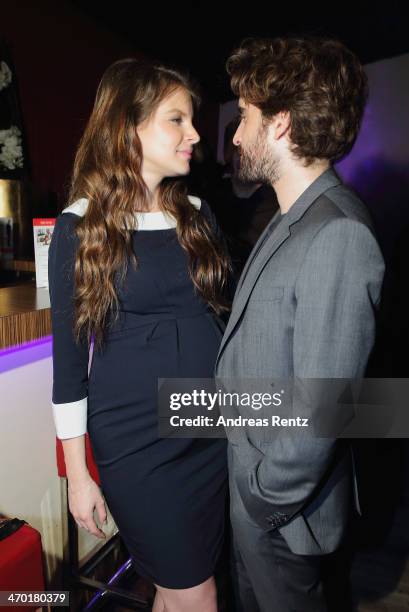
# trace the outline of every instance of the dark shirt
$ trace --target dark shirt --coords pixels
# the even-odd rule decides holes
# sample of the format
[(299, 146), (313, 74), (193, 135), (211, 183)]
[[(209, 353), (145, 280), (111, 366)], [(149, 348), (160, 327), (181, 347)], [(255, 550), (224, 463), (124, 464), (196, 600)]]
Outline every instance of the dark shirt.
[(221, 228), (225, 236), (233, 263), (235, 275), (239, 276), (256, 242), (278, 209), (278, 202), (273, 188), (267, 185), (260, 186), (249, 198), (240, 198), (234, 195), (230, 178), (225, 178), (222, 192), (217, 200), (214, 210)]

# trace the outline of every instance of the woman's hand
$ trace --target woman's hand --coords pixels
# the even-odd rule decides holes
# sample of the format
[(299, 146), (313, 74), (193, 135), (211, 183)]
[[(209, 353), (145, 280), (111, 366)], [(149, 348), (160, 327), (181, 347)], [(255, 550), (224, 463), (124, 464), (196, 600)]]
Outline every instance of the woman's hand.
[(90, 476), (80, 481), (73, 482), (68, 479), (68, 494), (69, 508), (77, 524), (100, 539), (107, 538), (103, 531), (99, 529), (94, 519), (94, 511), (96, 510), (98, 518), (100, 524), (106, 522), (107, 516), (105, 503), (99, 487)]

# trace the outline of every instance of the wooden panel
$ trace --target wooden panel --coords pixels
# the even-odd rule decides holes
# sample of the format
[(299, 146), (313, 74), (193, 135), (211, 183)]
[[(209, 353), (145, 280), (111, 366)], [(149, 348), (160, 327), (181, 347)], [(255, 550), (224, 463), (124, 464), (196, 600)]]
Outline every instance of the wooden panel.
[(14, 346), (49, 335), (51, 332), (51, 323), (49, 293), (47, 288), (36, 288), (34, 284), (30, 284), (3, 288), (0, 289), (0, 348), (5, 348)]
[(2, 269), (19, 271), (22, 272), (35, 272), (35, 260), (12, 259), (14, 260), (0, 262), (0, 266)]

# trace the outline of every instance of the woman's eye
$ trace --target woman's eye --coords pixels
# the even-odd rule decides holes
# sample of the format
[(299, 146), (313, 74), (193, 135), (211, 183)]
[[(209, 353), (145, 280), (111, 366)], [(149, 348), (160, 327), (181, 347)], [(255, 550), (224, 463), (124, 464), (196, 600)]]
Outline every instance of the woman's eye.
[(182, 122), (182, 118), (180, 117), (175, 117), (177, 118), (172, 118), (171, 121), (176, 123), (179, 124)]

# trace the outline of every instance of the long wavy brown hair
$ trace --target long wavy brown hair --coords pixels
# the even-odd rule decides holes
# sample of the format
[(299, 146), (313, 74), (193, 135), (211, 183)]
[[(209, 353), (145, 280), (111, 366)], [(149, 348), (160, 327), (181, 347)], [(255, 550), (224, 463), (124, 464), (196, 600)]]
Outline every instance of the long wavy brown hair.
[[(69, 198), (71, 203), (80, 198), (87, 198), (88, 206), (85, 214), (78, 223), (76, 230), (79, 243), (75, 263), (75, 314), (74, 329), (77, 340), (85, 337), (89, 343), (93, 337), (98, 347), (102, 345), (108, 321), (117, 317), (119, 306), (115, 281), (124, 282), (129, 262), (137, 268), (138, 262), (132, 248), (132, 229), (136, 229), (134, 212), (148, 210), (148, 189), (141, 175), (142, 159), (142, 147), (136, 128), (142, 122), (152, 116), (161, 101), (179, 88), (184, 88), (196, 102), (197, 96), (187, 77), (173, 70), (144, 60), (126, 59), (112, 64), (104, 74), (98, 89), (94, 107), (76, 154)], [(189, 272), (196, 289), (215, 312), (219, 313), (228, 308), (224, 295), (230, 267), (228, 255), (207, 219), (189, 202), (183, 181), (169, 178), (160, 183), (160, 207), (176, 219), (178, 240), (188, 254)]]

